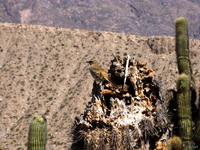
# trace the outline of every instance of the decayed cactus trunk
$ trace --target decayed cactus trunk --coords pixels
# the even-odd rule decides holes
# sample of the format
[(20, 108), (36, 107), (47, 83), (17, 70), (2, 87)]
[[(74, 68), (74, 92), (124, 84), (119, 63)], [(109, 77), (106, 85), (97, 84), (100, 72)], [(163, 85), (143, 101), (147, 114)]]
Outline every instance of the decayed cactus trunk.
[(176, 28), (176, 50), (178, 67), (180, 76), (179, 77), (177, 90), (178, 88), (177, 97), (178, 107), (179, 127), (179, 134), (181, 138), (183, 141), (183, 149), (192, 149), (191, 142), (191, 93), (190, 89), (191, 75), (191, 71), (189, 59), (189, 49), (188, 30), (188, 26), (187, 21), (185, 18), (181, 17), (177, 19), (175, 24)]
[(39, 114), (35, 114), (30, 124), (29, 131), (28, 146), (28, 150), (45, 150), (46, 142), (47, 129), (46, 128), (46, 119), (40, 115)]
[(133, 58), (116, 56), (111, 62), (112, 63), (108, 72), (111, 79), (119, 87), (116, 88), (106, 81), (100, 84), (98, 84), (94, 81), (91, 100), (86, 107), (84, 114), (77, 117), (75, 121), (74, 140), (71, 149), (76, 150), (81, 150), (85, 148), (89, 150), (136, 150), (148, 150), (165, 148), (160, 140), (168, 139), (169, 134), (168, 117), (162, 96), (160, 92), (159, 82), (156, 77), (154, 69), (147, 69), (147, 63), (143, 62), (143, 63), (136, 62)]

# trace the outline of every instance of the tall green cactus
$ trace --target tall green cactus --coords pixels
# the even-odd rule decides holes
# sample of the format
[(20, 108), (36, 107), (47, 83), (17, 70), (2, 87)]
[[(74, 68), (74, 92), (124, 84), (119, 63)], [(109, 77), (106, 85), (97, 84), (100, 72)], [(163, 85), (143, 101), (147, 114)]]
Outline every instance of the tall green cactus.
[(179, 74), (184, 73), (187, 75), (190, 75), (190, 70), (189, 53), (189, 47), (188, 30), (188, 24), (186, 19), (182, 17), (179, 17), (176, 21), (175, 25), (176, 27), (176, 50), (178, 66)]
[(191, 133), (192, 129), (191, 122), (191, 105), (190, 94), (190, 90), (189, 81), (190, 81), (188, 77), (185, 73), (182, 73), (179, 77), (177, 85), (178, 92), (177, 93), (178, 110), (179, 124), (179, 134), (183, 142), (183, 149), (190, 149), (192, 148), (191, 143)]
[(181, 17), (177, 19), (175, 24), (176, 28), (176, 50), (178, 67), (180, 76), (179, 75), (177, 86), (178, 91), (177, 92), (178, 113), (179, 121), (179, 135), (181, 138), (183, 142), (183, 149), (188, 149), (188, 150), (192, 149), (191, 138), (192, 126), (191, 121), (192, 123), (191, 110), (191, 93), (190, 89), (191, 77), (191, 71), (189, 57), (189, 49), (188, 28), (188, 24), (186, 19), (182, 17)]
[(40, 115), (39, 114), (35, 114), (30, 124), (29, 131), (28, 146), (28, 150), (45, 150), (46, 142), (47, 129), (46, 128), (47, 124), (46, 126), (46, 119)]

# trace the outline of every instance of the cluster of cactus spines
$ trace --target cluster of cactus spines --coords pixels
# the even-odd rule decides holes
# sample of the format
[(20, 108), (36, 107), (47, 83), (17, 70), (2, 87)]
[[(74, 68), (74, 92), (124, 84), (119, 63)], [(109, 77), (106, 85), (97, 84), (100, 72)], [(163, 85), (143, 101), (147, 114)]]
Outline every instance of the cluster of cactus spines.
[(184, 146), (183, 149), (190, 149), (192, 148), (191, 143), (191, 138), (192, 126), (191, 121), (192, 123), (191, 110), (191, 93), (190, 89), (191, 77), (191, 71), (189, 57), (189, 49), (188, 30), (188, 24), (186, 19), (182, 17), (181, 17), (176, 20), (175, 24), (176, 28), (176, 48), (177, 60), (179, 72), (179, 76), (177, 86), (177, 101), (178, 107), (179, 127), (179, 136), (181, 137)]
[(42, 116), (38, 114), (36, 114), (31, 121), (29, 129), (28, 146), (28, 150), (45, 150), (46, 144), (47, 128), (47, 124), (46, 119)]
[(182, 148), (182, 144), (183, 146), (182, 141), (180, 138), (181, 137), (174, 136), (174, 137), (169, 139), (167, 142), (167, 149), (170, 150), (181, 150)]

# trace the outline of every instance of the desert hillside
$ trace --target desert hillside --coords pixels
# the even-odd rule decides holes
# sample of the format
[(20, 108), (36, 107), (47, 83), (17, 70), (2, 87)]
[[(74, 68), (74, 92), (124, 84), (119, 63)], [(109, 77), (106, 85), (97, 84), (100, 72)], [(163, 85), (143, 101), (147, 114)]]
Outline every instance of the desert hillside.
[[(146, 61), (148, 68), (153, 68), (160, 82), (163, 97), (167, 89), (176, 89), (176, 81), (178, 73), (175, 51), (175, 39), (172, 37), (148, 37), (128, 34), (98, 31), (91, 31), (75, 29), (70, 29), (49, 27), (33, 25), (26, 25), (3, 23), (0, 26), (0, 134), (0, 148), (5, 150), (22, 149), (26, 149), (29, 123), (33, 114), (38, 113), (45, 114), (48, 125), (48, 132), (47, 136), (48, 140), (47, 147), (48, 150), (56, 150), (69, 149), (72, 141), (71, 130), (75, 116), (79, 116), (84, 110), (85, 106), (91, 98), (91, 94), (93, 79), (88, 71), (89, 65), (85, 62), (94, 58), (102, 65), (105, 70), (108, 70), (110, 62), (114, 55), (126, 56), (128, 54), (137, 61), (141, 62)], [(196, 78), (196, 84), (198, 87), (200, 74), (199, 70), (200, 66), (200, 40), (190, 39), (190, 56), (194, 74)]]

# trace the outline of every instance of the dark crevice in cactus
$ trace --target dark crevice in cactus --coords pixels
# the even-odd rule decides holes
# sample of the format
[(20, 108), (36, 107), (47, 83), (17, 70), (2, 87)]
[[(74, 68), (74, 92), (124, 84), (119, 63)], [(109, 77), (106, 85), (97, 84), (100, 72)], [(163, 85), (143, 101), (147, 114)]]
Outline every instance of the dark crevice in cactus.
[(110, 98), (112, 97), (108, 96), (103, 97), (105, 98), (105, 106), (106, 106), (108, 110), (107, 115), (111, 116), (110, 115), (111, 106), (110, 103)]
[(191, 103), (192, 115), (192, 119), (195, 123), (197, 121), (198, 117), (198, 109), (196, 105), (196, 98), (197, 98), (196, 94), (197, 94), (195, 90), (191, 88)]
[(172, 134), (177, 136), (179, 135), (178, 128), (178, 110), (177, 112), (178, 107), (177, 100), (176, 102), (177, 92), (175, 90), (171, 89), (169, 90), (167, 90), (166, 96), (166, 100), (168, 111), (168, 115), (171, 122), (172, 124), (173, 122), (173, 129)]
[[(198, 147), (200, 148), (200, 85), (199, 87), (199, 105), (197, 114), (197, 118), (195, 122), (196, 124), (193, 136), (195, 136), (193, 138)], [(199, 79), (199, 85), (200, 83), (200, 77)]]
[(197, 89), (195, 83), (196, 85), (195, 80), (192, 73), (191, 74), (192, 79), (191, 77), (190, 89), (191, 97), (191, 102), (192, 116), (193, 121), (196, 121), (198, 118), (198, 108), (199, 108), (198, 104), (199, 102), (198, 97), (197, 93), (198, 95)]
[(80, 128), (79, 128), (75, 126), (76, 127), (73, 127), (72, 131), (72, 135), (74, 135), (73, 138), (73, 142), (71, 148), (71, 150), (83, 150), (84, 148), (84, 138), (80, 132), (79, 133)]
[(139, 128), (142, 129), (142, 133), (144, 138), (142, 140), (145, 142), (147, 142), (147, 138), (150, 142), (150, 148), (148, 149), (153, 149), (155, 144), (157, 140), (157, 139), (153, 137), (159, 136), (157, 134), (158, 132), (156, 128), (154, 126), (151, 121), (147, 119), (143, 119), (139, 124)]

